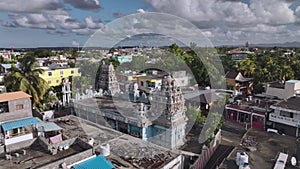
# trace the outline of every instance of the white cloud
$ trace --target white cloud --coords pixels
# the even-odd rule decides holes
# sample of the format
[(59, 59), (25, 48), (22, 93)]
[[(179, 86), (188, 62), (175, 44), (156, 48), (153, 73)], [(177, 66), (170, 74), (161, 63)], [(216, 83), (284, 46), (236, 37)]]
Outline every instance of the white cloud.
[(1, 0), (0, 3), (0, 11), (5, 11), (17, 13), (50, 13), (61, 14), (65, 14), (67, 13), (62, 3), (58, 0), (50, 0), (52, 1), (46, 0), (25, 0), (27, 1), (19, 0), (12, 0), (14, 1), (8, 0)]
[(86, 10), (99, 10), (100, 8), (100, 4), (98, 0), (64, 0), (65, 3), (68, 3), (74, 7), (79, 9)]
[(250, 3), (250, 8), (257, 18), (257, 22), (258, 21), (262, 23), (275, 24), (287, 24), (295, 22), (296, 18), (294, 14), (294, 11), (289, 8), (290, 4), (284, 1), (267, 1), (255, 0), (251, 0)]
[(299, 18), (297, 19), (300, 20), (300, 6), (298, 6), (295, 11), (295, 15)]
[(221, 44), (232, 44), (237, 43), (242, 44), (246, 41), (257, 41), (255, 43), (279, 41), (292, 41), (300, 36), (297, 32), (297, 26), (294, 26), (300, 23), (300, 6), (293, 10), (290, 6), (295, 1), (261, 0), (249, 0), (247, 4), (237, 0), (178, 0), (145, 0), (151, 5), (155, 11), (172, 14), (189, 20), (203, 30), (203, 34), (216, 43)]
[(143, 9), (139, 9), (138, 8), (137, 13), (145, 13), (145, 10)]
[(83, 28), (79, 29), (73, 29), (70, 31), (79, 35), (89, 35), (93, 33), (93, 32), (95, 32), (90, 29), (86, 28)]
[(92, 29), (98, 29), (104, 26), (104, 24), (100, 21), (102, 20), (97, 20), (93, 18), (90, 16), (89, 16), (85, 18), (86, 27)]
[(244, 25), (261, 23), (270, 24), (284, 24), (291, 23), (295, 22), (295, 18), (294, 11), (289, 8), (290, 3), (285, 1), (272, 1), (250, 0), (250, 5), (237, 1), (206, 0), (183, 0), (179, 1), (175, 0), (147, 0), (153, 7), (156, 11), (170, 13), (187, 19), (194, 22), (213, 21), (224, 23), (234, 26), (239, 25)]
[(60, 26), (61, 28), (69, 30), (72, 29), (78, 29), (83, 27), (83, 24), (78, 20), (73, 18), (68, 15), (49, 15), (49, 18), (51, 22), (56, 24)]
[(9, 15), (15, 20), (15, 24), (22, 27), (31, 28), (48, 29), (55, 29), (55, 25), (48, 20), (43, 14), (29, 14), (25, 15), (15, 14), (13, 15)]
[(78, 46), (81, 44), (77, 41), (75, 40), (72, 40), (72, 45), (77, 47)]

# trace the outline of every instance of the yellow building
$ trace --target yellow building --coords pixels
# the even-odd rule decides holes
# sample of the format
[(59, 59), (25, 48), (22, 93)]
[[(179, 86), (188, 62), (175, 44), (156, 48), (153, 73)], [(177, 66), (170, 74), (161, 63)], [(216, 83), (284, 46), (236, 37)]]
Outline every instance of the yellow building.
[(153, 75), (149, 76), (137, 76), (135, 77), (136, 81), (137, 85), (138, 83), (139, 89), (146, 91), (148, 93), (154, 89), (156, 89), (160, 87), (161, 86), (163, 77), (159, 76), (156, 76)]
[(48, 67), (40, 67), (45, 70), (44, 71), (43, 73), (39, 75), (42, 78), (47, 81), (50, 86), (57, 86), (61, 85), (63, 79), (65, 78), (69, 78), (71, 76), (81, 76), (81, 74), (78, 69), (79, 68), (58, 68), (52, 69)]

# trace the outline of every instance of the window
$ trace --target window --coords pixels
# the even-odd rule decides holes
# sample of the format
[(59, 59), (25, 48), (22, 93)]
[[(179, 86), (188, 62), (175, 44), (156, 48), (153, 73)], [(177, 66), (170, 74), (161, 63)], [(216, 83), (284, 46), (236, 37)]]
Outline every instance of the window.
[(71, 74), (74, 74), (74, 70), (71, 70)]
[(63, 75), (63, 71), (60, 71), (60, 75)]
[(151, 87), (155, 88), (155, 82), (146, 81), (146, 83), (147, 87)]
[(48, 81), (48, 84), (51, 84), (51, 81)]
[(56, 80), (56, 83), (59, 83), (59, 80)]
[(8, 110), (8, 102), (1, 102), (0, 105), (0, 113), (4, 113), (8, 112), (9, 108)]
[(20, 133), (19, 132), (19, 130), (20, 129), (17, 128), (13, 129), (13, 135), (16, 134)]
[(16, 105), (16, 110), (24, 109), (24, 105), (23, 104), (20, 104)]
[(138, 131), (131, 131), (131, 135), (138, 138), (140, 137), (140, 135)]
[(48, 76), (52, 76), (52, 72), (48, 72)]
[(285, 111), (280, 111), (280, 116), (289, 117), (289, 118), (293, 118), (293, 113)]
[(144, 86), (144, 82), (142, 81), (140, 82), (141, 86)]

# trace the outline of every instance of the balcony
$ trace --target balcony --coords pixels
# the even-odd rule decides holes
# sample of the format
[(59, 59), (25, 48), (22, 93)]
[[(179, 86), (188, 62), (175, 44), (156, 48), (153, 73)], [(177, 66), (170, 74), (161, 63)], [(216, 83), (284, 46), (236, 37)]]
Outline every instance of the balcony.
[(299, 123), (300, 125), (300, 120), (292, 118), (282, 116), (274, 114), (275, 113), (271, 113), (269, 117), (269, 120), (275, 122), (280, 123), (291, 126), (296, 127), (298, 127)]
[(28, 134), (16, 135), (12, 136), (14, 137), (5, 138), (4, 143), (5, 141), (5, 145), (8, 145), (24, 141), (28, 140), (33, 139), (33, 134), (31, 133), (26, 133)]

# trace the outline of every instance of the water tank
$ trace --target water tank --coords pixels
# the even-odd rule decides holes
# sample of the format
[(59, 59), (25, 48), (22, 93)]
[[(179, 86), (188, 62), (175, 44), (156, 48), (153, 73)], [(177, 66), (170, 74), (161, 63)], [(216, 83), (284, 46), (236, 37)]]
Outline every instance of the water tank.
[(94, 139), (92, 138), (90, 138), (88, 142), (89, 145), (93, 146), (94, 142)]
[(100, 154), (104, 156), (105, 156), (105, 157), (110, 155), (110, 145), (108, 144), (104, 145), (102, 146), (101, 144), (100, 146)]
[(248, 156), (245, 152), (237, 152), (236, 161), (236, 165), (238, 166), (242, 166), (240, 165), (245, 166), (249, 165)]
[(297, 162), (296, 158), (294, 156), (293, 158), (292, 156), (291, 161), (292, 166), (296, 166)]

